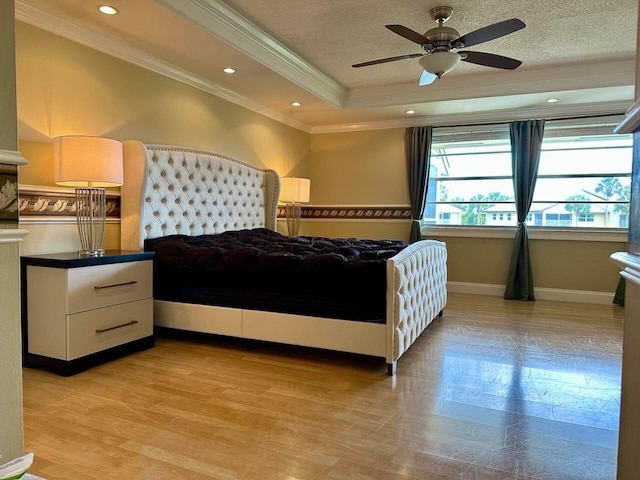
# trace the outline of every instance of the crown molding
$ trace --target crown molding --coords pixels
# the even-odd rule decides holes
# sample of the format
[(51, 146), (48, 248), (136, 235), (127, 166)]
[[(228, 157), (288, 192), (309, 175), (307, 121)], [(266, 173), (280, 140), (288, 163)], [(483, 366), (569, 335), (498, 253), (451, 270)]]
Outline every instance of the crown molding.
[(353, 124), (329, 125), (312, 127), (310, 134), (337, 133), (385, 129), (404, 128), (423, 125), (442, 126), (482, 123), (503, 122), (536, 118), (553, 119), (578, 116), (601, 115), (620, 114), (628, 109), (632, 101), (604, 102), (598, 103), (548, 106), (488, 111), (480, 111), (451, 114), (430, 115), (383, 121), (365, 122)]
[(419, 87), (417, 83), (355, 89), (350, 90), (343, 107), (353, 109), (417, 104), (431, 102), (528, 94), (569, 91), (626, 86), (633, 88), (635, 81), (635, 58), (600, 63), (574, 64), (538, 69), (522, 69), (505, 73), (501, 72), (470, 75), (452, 75), (427, 87)]
[(16, 19), (88, 47), (196, 88), (289, 126), (310, 133), (310, 126), (282, 114), (223, 86), (168, 63), (128, 45), (116, 37), (98, 34), (59, 17), (50, 14), (25, 3), (20, 0), (16, 0), (15, 5)]
[(160, 4), (194, 24), (280, 75), (335, 107), (342, 108), (347, 92), (344, 87), (299, 56), (231, 8), (219, 0), (186, 0), (179, 2), (172, 0), (155, 0)]

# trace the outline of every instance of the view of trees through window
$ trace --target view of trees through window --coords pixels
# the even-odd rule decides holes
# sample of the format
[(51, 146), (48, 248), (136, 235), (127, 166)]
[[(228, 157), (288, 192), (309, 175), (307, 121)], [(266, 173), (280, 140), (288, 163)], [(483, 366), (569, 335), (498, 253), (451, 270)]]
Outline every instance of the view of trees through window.
[[(617, 135), (612, 132), (620, 119), (610, 117), (587, 120), (546, 121), (546, 125), (533, 202), (526, 220), (528, 226), (543, 227), (598, 228), (628, 228), (632, 147), (632, 135)], [(425, 224), (472, 226), (516, 226), (517, 220), (511, 173), (511, 157), (508, 124), (486, 126), (433, 128), (430, 171), (424, 220)]]

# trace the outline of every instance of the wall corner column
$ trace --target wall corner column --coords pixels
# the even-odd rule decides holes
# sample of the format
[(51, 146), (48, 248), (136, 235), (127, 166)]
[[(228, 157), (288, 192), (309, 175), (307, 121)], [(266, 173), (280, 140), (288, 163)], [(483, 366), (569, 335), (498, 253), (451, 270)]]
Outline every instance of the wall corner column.
[(28, 232), (18, 229), (17, 207), (18, 203), (17, 190), (18, 185), (17, 174), (18, 165), (26, 163), (17, 150), (17, 117), (16, 94), (15, 53), (15, 0), (2, 0), (0, 4), (0, 188), (2, 193), (0, 207), (0, 386), (0, 456), (0, 465), (23, 454), (23, 435), (21, 335), (19, 275), (19, 243)]

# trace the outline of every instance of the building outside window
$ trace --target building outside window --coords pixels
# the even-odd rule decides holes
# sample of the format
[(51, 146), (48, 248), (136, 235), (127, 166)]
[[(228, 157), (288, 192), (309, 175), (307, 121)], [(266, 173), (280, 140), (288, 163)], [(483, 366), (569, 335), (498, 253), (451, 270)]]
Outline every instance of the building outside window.
[(580, 222), (589, 222), (593, 223), (595, 221), (595, 217), (594, 213), (579, 213), (577, 216), (577, 221)]
[[(526, 221), (529, 226), (539, 227), (627, 229), (628, 222), (632, 148), (632, 136), (612, 134), (621, 117), (610, 117), (586, 119), (546, 121), (542, 149), (533, 201)], [(424, 220), (425, 224), (469, 226), (515, 226), (517, 220), (511, 173), (511, 157), (508, 124), (434, 128), (431, 155), (431, 169)], [(438, 214), (444, 211), (458, 213), (445, 218)]]

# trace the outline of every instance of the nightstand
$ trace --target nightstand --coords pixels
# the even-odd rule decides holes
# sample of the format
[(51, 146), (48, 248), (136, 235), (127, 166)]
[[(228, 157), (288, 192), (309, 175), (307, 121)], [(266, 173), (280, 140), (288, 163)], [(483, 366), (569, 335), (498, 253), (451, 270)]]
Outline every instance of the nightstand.
[(107, 251), (103, 257), (83, 257), (75, 253), (64, 253), (21, 257), (23, 359), (24, 366), (49, 368), (59, 375), (69, 376), (102, 362), (133, 352), (149, 348), (154, 345), (153, 326), (153, 252)]

